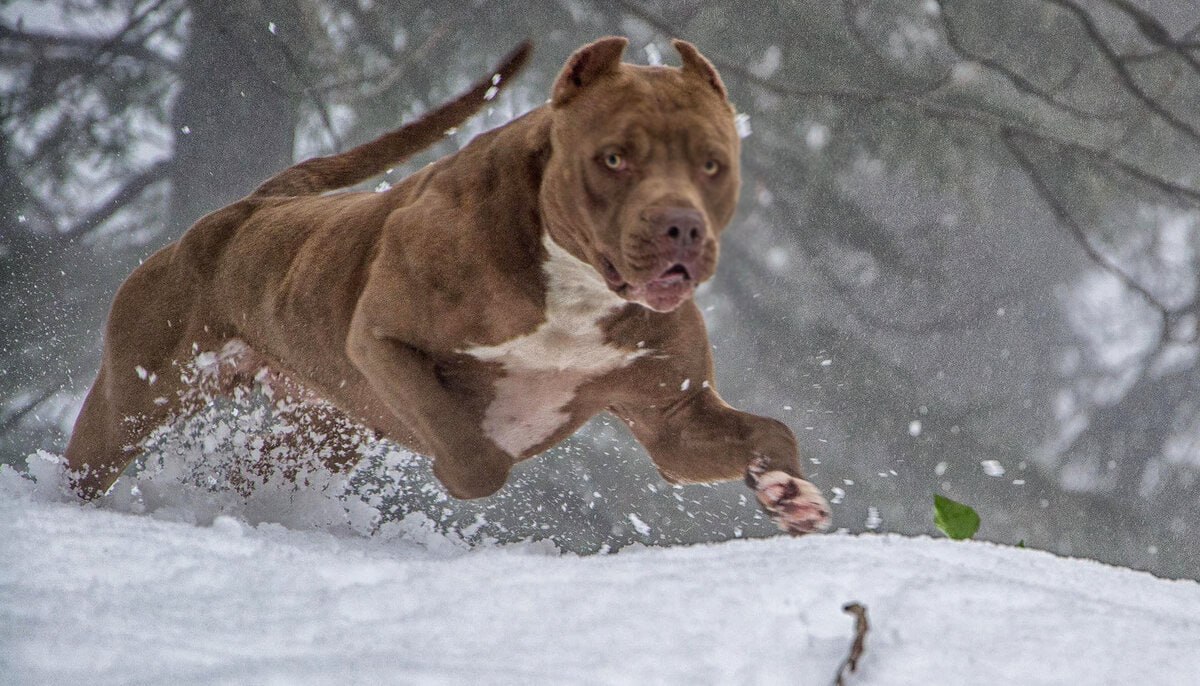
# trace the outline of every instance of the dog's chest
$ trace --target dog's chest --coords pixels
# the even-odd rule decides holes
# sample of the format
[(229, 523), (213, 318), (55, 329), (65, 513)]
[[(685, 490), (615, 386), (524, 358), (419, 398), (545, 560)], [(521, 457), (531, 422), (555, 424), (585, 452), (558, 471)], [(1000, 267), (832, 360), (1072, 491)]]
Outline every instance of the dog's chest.
[(492, 346), (474, 346), (461, 351), (480, 360), (501, 363), (505, 374), (495, 382), (494, 394), (482, 422), (482, 430), (505, 452), (516, 457), (547, 439), (571, 418), (566, 409), (577, 390), (587, 380), (627, 365), (643, 354), (643, 350), (627, 350), (605, 342), (600, 322), (627, 303), (608, 289), (599, 274), (546, 237), (544, 242), (550, 257), (542, 266), (547, 283), (545, 320), (532, 332)]

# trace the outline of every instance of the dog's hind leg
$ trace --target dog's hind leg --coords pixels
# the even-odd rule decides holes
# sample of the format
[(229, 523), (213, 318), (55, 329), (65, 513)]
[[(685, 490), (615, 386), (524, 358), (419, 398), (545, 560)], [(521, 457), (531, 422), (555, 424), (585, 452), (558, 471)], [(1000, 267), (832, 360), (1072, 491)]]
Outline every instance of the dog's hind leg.
[(106, 371), (102, 366), (76, 420), (66, 452), (70, 486), (83, 498), (89, 500), (106, 492), (133, 456), (123, 450), (114, 427), (115, 418), (108, 399)]
[(104, 494), (137, 455), (141, 442), (155, 427), (180, 410), (183, 382), (175, 362), (184, 336), (192, 303), (192, 287), (171, 275), (169, 268), (172, 248), (167, 248), (146, 260), (119, 289), (109, 316), (100, 371), (82, 406), (65, 453), (71, 486), (83, 499), (91, 499)]
[[(178, 383), (170, 383), (170, 365), (129, 365), (112, 364), (106, 360), (83, 404), (65, 453), (70, 486), (83, 498), (89, 500), (104, 494), (137, 455), (143, 439), (153, 430), (179, 409)], [(128, 375), (145, 388), (131, 388), (136, 383), (115, 377)]]

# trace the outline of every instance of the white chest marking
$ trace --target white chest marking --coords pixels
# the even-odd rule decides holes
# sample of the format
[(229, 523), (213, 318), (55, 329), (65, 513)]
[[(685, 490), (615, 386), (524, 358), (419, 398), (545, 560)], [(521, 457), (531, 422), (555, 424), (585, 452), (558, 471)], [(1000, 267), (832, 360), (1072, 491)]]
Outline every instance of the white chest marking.
[(494, 398), (486, 410), (482, 425), (485, 434), (503, 450), (514, 457), (543, 441), (571, 418), (564, 408), (573, 398), (577, 388), (588, 379), (625, 366), (647, 350), (627, 351), (606, 343), (598, 322), (628, 302), (611, 292), (598, 273), (589, 265), (571, 255), (547, 235), (542, 242), (550, 255), (542, 266), (547, 282), (545, 321), (532, 332), (493, 346), (474, 346), (461, 351), (482, 360), (502, 363), (505, 375), (496, 382)]

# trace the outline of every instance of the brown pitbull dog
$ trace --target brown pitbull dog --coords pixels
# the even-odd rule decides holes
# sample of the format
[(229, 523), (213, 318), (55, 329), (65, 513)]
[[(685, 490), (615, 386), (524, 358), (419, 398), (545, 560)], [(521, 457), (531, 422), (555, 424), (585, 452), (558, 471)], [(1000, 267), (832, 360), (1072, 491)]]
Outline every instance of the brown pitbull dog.
[[(180, 240), (149, 257), (119, 288), (108, 322), (102, 367), (82, 409), (66, 454), (72, 485), (85, 499), (106, 493), (154, 428), (193, 410), (188, 389), (197, 376), (180, 372), (200, 356), (215, 360), (222, 389), (269, 378), (330, 403), (352, 420), (433, 459), (435, 476), (458, 498), (484, 497), (502, 488), (515, 462), (538, 455), (605, 409), (626, 422), (668, 482), (710, 482), (743, 477), (782, 529), (802, 534), (827, 527), (830, 509), (817, 488), (802, 478), (795, 437), (782, 422), (734, 410), (718, 396), (705, 324), (692, 298), (695, 287), (715, 273), (719, 236), (733, 215), (739, 190), (739, 139), (724, 84), (712, 65), (690, 43), (675, 41), (682, 68), (622, 64), (626, 40), (609, 36), (576, 51), (555, 80), (550, 101), (382, 192), (323, 193), (364, 181), (441, 138), (486, 103), (526, 62), (530, 46), (520, 46), (490, 78), (420, 120), (345, 153), (303, 162), (273, 177), (247, 197), (199, 220)], [(354, 456), (343, 450), (329, 465), (341, 469)]]

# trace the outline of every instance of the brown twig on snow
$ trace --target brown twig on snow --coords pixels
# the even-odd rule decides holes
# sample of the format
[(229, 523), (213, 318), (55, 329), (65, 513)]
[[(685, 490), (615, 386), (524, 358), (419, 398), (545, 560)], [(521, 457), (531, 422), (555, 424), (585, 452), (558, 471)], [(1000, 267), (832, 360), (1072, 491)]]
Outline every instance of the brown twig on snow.
[(864, 652), (866, 635), (870, 627), (867, 614), (867, 607), (858, 602), (852, 602), (843, 606), (843, 611), (855, 617), (855, 636), (848, 655), (839, 668), (835, 675), (834, 686), (845, 686), (845, 681), (847, 674), (856, 672), (858, 660)]

